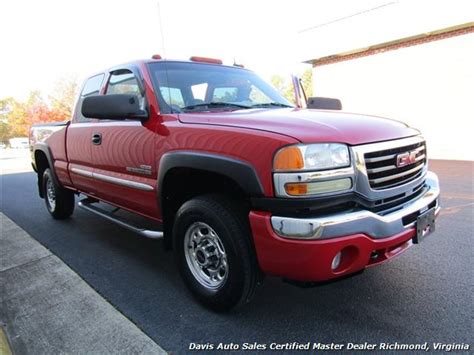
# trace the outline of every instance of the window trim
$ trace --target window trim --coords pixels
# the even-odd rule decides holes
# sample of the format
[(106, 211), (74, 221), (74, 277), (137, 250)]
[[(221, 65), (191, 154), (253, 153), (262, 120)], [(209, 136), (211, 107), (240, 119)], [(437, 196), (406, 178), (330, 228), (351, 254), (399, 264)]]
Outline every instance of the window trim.
[(151, 109), (150, 111), (150, 106), (145, 87), (145, 81), (141, 72), (137, 65), (121, 65), (114, 67), (110, 68), (107, 72), (106, 80), (102, 86), (101, 95), (106, 95), (110, 80), (113, 74), (118, 71), (127, 71), (133, 74), (137, 81), (140, 92), (144, 100), (144, 105), (143, 109), (150, 115)]
[(108, 75), (107, 80), (104, 86), (104, 94), (106, 93), (110, 80), (110, 78), (113, 74), (114, 73), (118, 71), (125, 71), (125, 70), (130, 72), (134, 75), (137, 80), (141, 95), (146, 98), (146, 91), (144, 81), (144, 79), (138, 67), (134, 65), (126, 65), (124, 66), (119, 66), (111, 68), (108, 71)]

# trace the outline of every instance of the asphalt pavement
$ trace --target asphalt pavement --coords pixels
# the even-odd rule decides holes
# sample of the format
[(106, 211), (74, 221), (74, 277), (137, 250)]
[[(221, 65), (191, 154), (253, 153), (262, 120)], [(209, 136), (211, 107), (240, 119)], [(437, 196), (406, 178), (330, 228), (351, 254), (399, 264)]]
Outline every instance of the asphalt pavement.
[(473, 186), (474, 162), (430, 161), (431, 169), (439, 174), (442, 191), (442, 212), (437, 224), (436, 232), (391, 262), (368, 270), (359, 276), (323, 286), (303, 289), (287, 284), (276, 278), (267, 278), (252, 302), (239, 310), (226, 314), (217, 314), (205, 309), (195, 302), (180, 279), (171, 253), (164, 251), (161, 241), (147, 240), (78, 208), (69, 221), (56, 221), (50, 217), (36, 190), (36, 178), (33, 172), (8, 173), (1, 176), (1, 211), (62, 260), (107, 300), (168, 352), (182, 353), (188, 350), (191, 343), (295, 342), (348, 343), (380, 342), (417, 343), (464, 343), (472, 345), (473, 243), (474, 220), (473, 211), (474, 197)]

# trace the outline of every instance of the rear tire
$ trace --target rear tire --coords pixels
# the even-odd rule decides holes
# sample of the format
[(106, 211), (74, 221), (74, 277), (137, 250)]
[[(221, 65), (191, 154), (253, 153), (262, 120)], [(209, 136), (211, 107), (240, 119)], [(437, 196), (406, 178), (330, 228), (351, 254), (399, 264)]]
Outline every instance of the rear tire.
[(173, 230), (173, 247), (180, 272), (186, 285), (197, 299), (207, 307), (216, 311), (225, 311), (242, 304), (249, 302), (253, 295), (261, 275), (255, 255), (249, 224), (243, 209), (239, 207), (229, 199), (219, 195), (204, 195), (185, 202), (180, 208), (176, 215)]
[(65, 219), (70, 217), (74, 211), (75, 201), (74, 193), (71, 191), (62, 187), (55, 183), (54, 179), (53, 179), (51, 170), (48, 167), (44, 172), (42, 182), (43, 193), (47, 209), (54, 219)]

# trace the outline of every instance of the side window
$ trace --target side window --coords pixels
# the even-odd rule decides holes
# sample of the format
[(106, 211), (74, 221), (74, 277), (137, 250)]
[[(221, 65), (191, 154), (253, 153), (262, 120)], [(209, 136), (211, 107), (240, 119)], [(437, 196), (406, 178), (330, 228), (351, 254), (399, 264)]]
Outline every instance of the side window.
[(77, 107), (76, 112), (76, 117), (78, 122), (87, 122), (91, 120), (83, 116), (81, 110), (82, 101), (85, 97), (98, 95), (104, 78), (104, 74), (100, 74), (87, 79), (84, 85), (79, 98)]
[(138, 96), (140, 104), (140, 108), (144, 109), (145, 102), (144, 97), (142, 94), (137, 80), (133, 73), (128, 70), (120, 70), (118, 71), (112, 72), (109, 81), (106, 92), (106, 95), (115, 94), (134, 94)]

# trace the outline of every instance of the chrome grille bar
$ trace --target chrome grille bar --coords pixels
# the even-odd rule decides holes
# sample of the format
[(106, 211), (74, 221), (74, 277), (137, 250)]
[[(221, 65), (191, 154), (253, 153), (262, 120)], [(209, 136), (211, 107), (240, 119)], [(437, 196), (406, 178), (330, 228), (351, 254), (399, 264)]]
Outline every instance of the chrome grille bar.
[[(413, 143), (400, 146), (394, 146), (393, 148), (388, 145), (381, 150), (365, 151), (364, 158), (368, 181), (370, 186), (374, 190), (381, 190), (403, 185), (419, 177), (423, 173), (423, 169), (426, 165), (426, 149), (425, 142), (421, 140)], [(409, 153), (415, 158), (403, 166), (398, 166), (398, 155)]]
[[(367, 169), (368, 174), (377, 173), (394, 169), (398, 169), (396, 165), (390, 165), (388, 166), (381, 167), (379, 168)], [(421, 160), (425, 159), (426, 156), (424, 154), (419, 156), (418, 156), (415, 161), (415, 162), (419, 162)]]
[[(391, 159), (395, 158), (397, 154), (389, 154), (391, 155), (379, 156), (381, 157), (367, 158), (365, 159), (366, 163), (373, 163)], [(416, 154), (418, 153), (425, 150), (425, 146), (424, 145), (420, 147), (411, 151), (415, 152)]]
[(396, 174), (381, 178), (368, 180), (372, 184), (378, 184), (382, 182), (388, 181), (399, 178), (405, 176), (422, 169), (424, 165), (422, 164), (414, 168), (404, 172)]
[(367, 158), (365, 159), (366, 163), (373, 163), (388, 160), (392, 159), (396, 157), (396, 154), (394, 154), (390, 155), (384, 156), (372, 158)]

